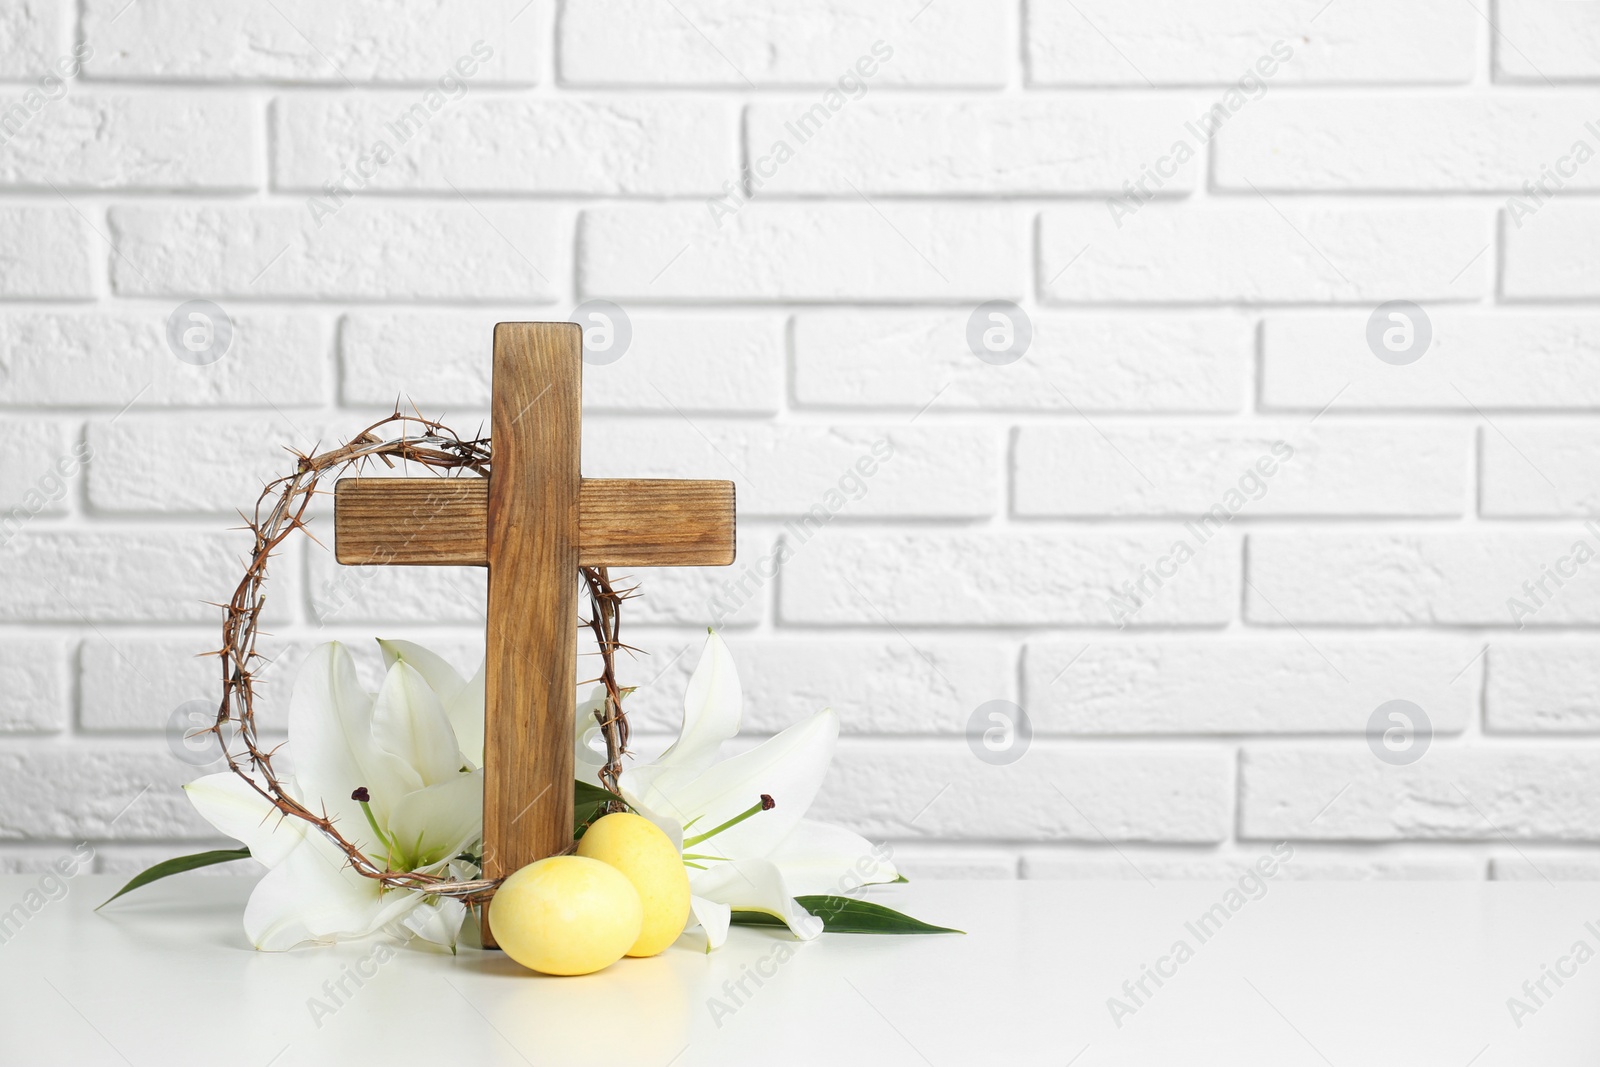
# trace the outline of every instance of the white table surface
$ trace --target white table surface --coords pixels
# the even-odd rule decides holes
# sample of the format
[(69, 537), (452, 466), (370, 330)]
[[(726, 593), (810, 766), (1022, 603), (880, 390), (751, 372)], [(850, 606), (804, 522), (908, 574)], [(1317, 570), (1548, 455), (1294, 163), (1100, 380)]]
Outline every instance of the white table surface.
[[(1505, 1003), (1582, 941), (1600, 951), (1600, 885), (1529, 883), (1271, 883), (1202, 944), (1186, 926), (1223, 897), (1223, 884), (1118, 882), (922, 882), (876, 894), (926, 920), (969, 930), (966, 936), (888, 937), (830, 935), (800, 946), (773, 930), (735, 927), (727, 947), (707, 956), (685, 938), (657, 959), (625, 961), (583, 978), (546, 978), (523, 971), (500, 954), (464, 949), (454, 957), (400, 947), (386, 963), (370, 962), (371, 943), (267, 954), (249, 949), (239, 923), (249, 882), (190, 875), (147, 888), (96, 915), (92, 910), (121, 879), (81, 876), (0, 947), (0, 1064), (220, 1064), (257, 1065), (478, 1064), (909, 1064), (1242, 1065), (1550, 1067), (1600, 1064), (1600, 957), (1586, 961), (1518, 1028)], [(1106, 1002), (1182, 938), (1195, 952), (1137, 1011), (1115, 1026)], [(358, 962), (371, 974), (332, 1014), (315, 1021), (310, 1000)], [(0, 877), (0, 911), (39, 884), (37, 875)], [(723, 987), (758, 968), (772, 974), (737, 1002)], [(714, 1013), (713, 996), (735, 1011)]]

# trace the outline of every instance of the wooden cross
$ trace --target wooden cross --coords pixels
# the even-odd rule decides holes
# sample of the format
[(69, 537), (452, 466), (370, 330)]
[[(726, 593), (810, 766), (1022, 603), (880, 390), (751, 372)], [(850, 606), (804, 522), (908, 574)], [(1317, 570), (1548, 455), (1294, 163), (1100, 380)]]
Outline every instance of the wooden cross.
[(576, 695), (577, 572), (580, 566), (726, 566), (735, 560), (735, 499), (732, 481), (584, 479), (580, 472), (582, 331), (573, 323), (499, 323), (494, 332), (492, 416), (492, 474), (487, 478), (350, 478), (337, 483), (335, 502), (336, 559), (342, 564), (463, 565), (488, 567), (486, 664), (484, 839), (486, 876), (501, 877), (571, 846), (573, 831), (573, 718)]

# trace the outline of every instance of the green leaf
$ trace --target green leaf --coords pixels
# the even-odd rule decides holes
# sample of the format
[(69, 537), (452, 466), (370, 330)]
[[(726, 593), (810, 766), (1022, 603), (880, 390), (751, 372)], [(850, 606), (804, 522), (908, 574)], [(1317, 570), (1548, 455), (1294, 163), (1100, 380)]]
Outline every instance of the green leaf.
[(213, 865), (251, 857), (249, 849), (242, 848), (215, 850), (165, 860), (138, 874), (116, 893), (96, 908), (98, 910), (121, 896), (146, 885), (169, 876)]
[[(825, 932), (835, 933), (882, 934), (966, 933), (959, 930), (931, 925), (875, 902), (831, 895), (802, 895), (794, 899), (807, 911), (823, 920)], [(784, 926), (783, 921), (767, 913), (735, 910), (730, 917), (733, 924), (764, 926)]]
[(612, 802), (622, 802), (622, 798), (596, 785), (579, 780), (574, 780), (575, 797), (574, 808), (574, 838), (581, 838), (589, 823), (593, 821), (602, 805)]

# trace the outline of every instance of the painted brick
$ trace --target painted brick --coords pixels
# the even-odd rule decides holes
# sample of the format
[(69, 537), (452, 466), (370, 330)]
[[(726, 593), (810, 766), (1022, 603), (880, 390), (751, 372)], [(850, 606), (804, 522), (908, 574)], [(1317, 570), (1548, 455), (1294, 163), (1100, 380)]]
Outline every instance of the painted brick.
[(42, 407), (100, 406), (119, 411), (125, 407), (306, 406), (324, 404), (328, 386), (329, 330), (315, 317), (301, 313), (243, 311), (225, 307), (234, 328), (232, 344), (221, 359), (202, 367), (177, 359), (166, 338), (166, 319), (176, 309), (177, 301), (145, 311), (21, 312), (0, 315), (0, 394), (6, 402)]
[[(233, 514), (250, 510), (264, 483), (294, 471), (293, 452), (333, 447), (340, 435), (321, 420), (292, 420), (283, 415), (207, 416), (173, 422), (168, 419), (125, 416), (114, 422), (92, 422), (87, 436), (95, 454), (89, 473), (89, 502), (98, 512), (147, 512)], [(348, 418), (342, 437), (348, 437), (359, 428), (360, 419)]]
[(14, 535), (16, 529), (34, 516), (56, 516), (68, 511), (70, 497), (75, 494), (82, 463), (82, 453), (74, 427), (60, 422), (7, 418), (8, 441), (6, 463), (0, 467), (0, 544)]
[[(743, 750), (824, 705), (843, 716), (839, 763), (815, 810), (889, 842), (912, 877), (1140, 877), (1104, 837), (1153, 878), (1227, 877), (1281, 836), (1298, 846), (1286, 878), (1593, 877), (1579, 846), (1597, 839), (1592, 761), (1600, 606), (1585, 545), (1600, 548), (1593, 414), (1600, 410), (1600, 162), (1562, 163), (1580, 141), (1600, 146), (1596, 4), (1353, 0), (1024, 0), (998, 5), (598, 0), (489, 10), (287, 0), (180, 11), (158, 0), (12, 0), (0, 21), (0, 355), (0, 592), (0, 870), (34, 869), (84, 839), (119, 874), (217, 840), (172, 787), (208, 769), (172, 747), (174, 710), (214, 698), (216, 609), (242, 568), (233, 512), (295, 447), (336, 441), (403, 400), (468, 431), (487, 424), (493, 323), (571, 317), (593, 297), (622, 304), (634, 336), (620, 360), (586, 363), (586, 474), (731, 477), (740, 487), (740, 556), (731, 568), (638, 569), (624, 635), (651, 654), (621, 664), (640, 758), (668, 746), (708, 623), (727, 635), (746, 687)], [(347, 641), (369, 689), (379, 682), (373, 634), (419, 639), (471, 671), (483, 657), (483, 571), (347, 567), (297, 538), (273, 574), (261, 725), (279, 740), (295, 665), (317, 641)], [(223, 304), (237, 331), (225, 358), (200, 368), (175, 357), (164, 335), (176, 306), (199, 297)], [(1363, 734), (1388, 699), (1412, 699), (1429, 713), (1434, 744), (1413, 767), (1381, 764)], [(998, 698), (1026, 706), (1036, 734), (1025, 760), (991, 768), (968, 749), (976, 710)], [(1411, 365), (1382, 362), (1366, 340), (1374, 312), (1393, 299), (1423, 305), (1430, 344)], [(1280, 437), (1298, 450), (1214, 537), (1196, 520)], [(1015, 362), (993, 366), (968, 347), (997, 300), (1020, 301), (1032, 340)], [(856, 491), (840, 484), (862, 445), (888, 434), (899, 451)], [(39, 79), (81, 39), (91, 56), (64, 93)], [(85, 470), (34, 491), (55, 455), (92, 447)], [(382, 138), (398, 151), (371, 175), (345, 171)]]
[[(784, 342), (782, 318), (763, 316), (630, 316), (631, 342), (616, 362), (584, 367), (584, 407), (590, 411), (708, 411), (775, 414), (783, 394)], [(408, 314), (353, 313), (342, 318), (339, 334), (343, 401), (352, 404), (388, 405), (401, 395), (429, 410), (445, 405), (489, 408), (493, 324), (515, 317), (516, 313), (487, 311)]]
[(1023, 657), (1023, 704), (1037, 733), (1120, 735), (1160, 734), (1363, 733), (1375, 708), (1391, 699), (1407, 699), (1424, 708), (1436, 734), (1460, 733), (1476, 715), (1483, 671), (1479, 644), (1462, 639), (1316, 638), (1314, 647), (1297, 637), (1170, 639), (1131, 642), (1075, 639), (1029, 642)]
[(877, 406), (932, 410), (986, 408), (1236, 412), (1245, 401), (1254, 341), (1252, 321), (1233, 315), (1030, 315), (1031, 341), (1019, 361), (998, 366), (979, 359), (968, 344), (967, 331), (975, 312), (821, 312), (800, 314), (795, 321), (795, 397), (800, 404), (830, 407)]
[(1044, 297), (1057, 302), (1379, 302), (1395, 298), (1463, 300), (1488, 295), (1491, 263), (1482, 253), (1492, 240), (1490, 212), (1481, 209), (1431, 206), (1400, 208), (1277, 204), (1254, 200), (1201, 206), (1151, 203), (1119, 216), (1100, 204), (1045, 209), (1040, 218), (1040, 265)]
[(996, 299), (1019, 296), (1027, 287), (1024, 219), (1005, 206), (978, 206), (841, 203), (824, 206), (749, 204), (730, 217), (716, 218), (703, 206), (605, 207), (585, 212), (581, 228), (579, 277), (584, 295), (655, 302), (671, 299), (735, 301), (819, 300), (854, 301), (933, 299)]
[[(93, 635), (85, 639), (76, 659), (80, 705), (79, 726), (86, 731), (137, 731), (163, 734), (167, 745), (185, 752), (197, 770), (212, 769), (204, 758), (216, 745), (209, 738), (202, 750), (197, 738), (189, 749), (183, 746), (184, 735), (207, 724), (190, 704), (206, 706), (213, 717), (222, 692), (220, 660), (208, 655), (219, 643), (215, 631), (197, 631), (186, 636), (151, 638), (121, 633)], [(283, 730), (281, 711), (274, 702), (280, 685), (262, 684), (256, 698), (257, 723), (266, 731)], [(281, 677), (263, 666), (261, 677), (274, 683)]]
[(1490, 731), (1508, 733), (1588, 733), (1600, 731), (1600, 648), (1581, 639), (1570, 642), (1529, 644), (1498, 642), (1490, 646), (1485, 694), (1485, 726)]
[(1600, 622), (1600, 572), (1574, 564), (1561, 564), (1576, 573), (1558, 588), (1549, 578), (1541, 595), (1534, 583), (1572, 554), (1577, 541), (1587, 541), (1591, 557), (1600, 538), (1573, 522), (1569, 530), (1516, 533), (1253, 533), (1249, 539), (1245, 618), (1265, 626), (1298, 623), (1340, 624), (1537, 626)]
[(1501, 291), (1509, 299), (1592, 299), (1600, 296), (1600, 207), (1581, 202), (1554, 200), (1537, 207), (1534, 214), (1506, 214)]
[(773, 0), (758, 7), (730, 7), (705, 0), (688, 0), (671, 9), (643, 0), (595, 0), (564, 9), (557, 28), (562, 83), (587, 84), (833, 87), (840, 103), (863, 94), (862, 85), (998, 85), (1005, 81), (1014, 46), (1007, 20), (984, 6), (934, 5), (910, 14), (866, 0), (829, 0), (822, 4), (800, 0)]
[(1600, 471), (1595, 470), (1594, 457), (1600, 445), (1600, 432), (1587, 424), (1533, 423), (1521, 420), (1496, 420), (1495, 425), (1481, 431), (1482, 480), (1481, 509), (1485, 516), (1566, 516), (1583, 518), (1600, 513)]
[(90, 263), (89, 230), (70, 206), (28, 206), (0, 207), (0, 247), (6, 254), (0, 258), (0, 299), (85, 299), (94, 295)]
[(1246, 424), (1173, 427), (1156, 423), (1032, 426), (1020, 429), (1015, 444), (1015, 501), (1019, 514), (1087, 517), (1101, 515), (1211, 515), (1213, 523), (1241, 516), (1354, 515), (1461, 515), (1470, 505), (1469, 472), (1473, 431), (1465, 426), (1335, 422), (1320, 423), (1255, 421)]
[(671, 418), (662, 420), (588, 419), (584, 426), (584, 472), (593, 477), (727, 478), (735, 482), (740, 513), (751, 516), (808, 516), (814, 528), (841, 516), (853, 519), (879, 516), (984, 517), (1000, 508), (1001, 435), (986, 427), (771, 426)]
[(346, 626), (401, 623), (466, 624), (481, 626), (486, 620), (486, 571), (476, 567), (443, 567), (343, 566), (335, 561), (331, 552), (314, 549), (307, 553), (309, 572), (307, 593), (311, 617), (317, 624)]
[(1502, 0), (1495, 7), (1498, 34), (1497, 46), (1494, 50), (1496, 79), (1502, 81), (1530, 81), (1544, 85), (1552, 82), (1600, 80), (1600, 14), (1589, 5), (1580, 3), (1553, 3), (1546, 0)]
[[(772, 735), (828, 706), (839, 713), (842, 732), (850, 735), (965, 734), (974, 709), (992, 699), (1015, 699), (1015, 651), (1002, 642), (974, 637), (956, 639), (919, 635), (914, 646), (896, 637), (854, 636), (754, 635), (730, 632), (727, 637), (745, 695), (741, 736)], [(631, 726), (638, 733), (659, 735), (668, 742), (680, 729), (687, 683), (702, 653), (706, 639), (704, 626), (666, 633), (648, 632), (636, 641), (649, 655), (618, 658), (618, 683), (637, 688), (626, 702)], [(580, 633), (580, 663), (591, 663), (593, 643)], [(654, 596), (654, 571), (634, 575), (643, 580), (647, 596)]]
[(58, 55), (59, 43), (64, 39), (63, 28), (70, 16), (67, 8), (53, 0), (12, 0), (0, 14), (0, 77), (32, 80), (47, 72)]
[[(242, 571), (237, 554), (249, 546), (237, 533), (218, 534), (144, 528), (79, 530), (33, 527), (11, 538), (0, 550), (0, 583), (7, 591), (0, 603), (0, 621), (57, 621), (78, 623), (108, 621), (158, 621), (217, 622), (221, 615), (213, 605), (237, 584)], [(290, 575), (282, 574), (274, 581), (285, 584)]]
[(244, 96), (166, 92), (135, 94), (96, 91), (68, 94), (0, 144), (0, 187), (44, 188), (230, 190), (255, 188), (261, 167), (255, 147), (260, 140), (258, 109)]
[(320, 191), (329, 181), (363, 190), (399, 190), (591, 194), (664, 195), (712, 194), (738, 170), (735, 108), (724, 102), (695, 99), (656, 100), (626, 97), (573, 100), (473, 98), (470, 91), (432, 113), (411, 94), (390, 93), (379, 96), (288, 96), (275, 102), (273, 123), (279, 149), (274, 161), (274, 183), (282, 189)]
[(76, 840), (86, 838), (125, 840), (214, 837), (216, 831), (202, 820), (179, 787), (196, 776), (192, 766), (174, 757), (158, 741), (137, 746), (122, 744), (80, 745), (74, 747), (33, 745), (0, 749), (0, 839)]
[(545, 54), (537, 28), (542, 20), (533, 11), (516, 20), (511, 10), (451, 4), (409, 9), (402, 18), (383, 0), (364, 0), (332, 6), (309, 0), (278, 0), (274, 5), (215, 4), (200, 12), (159, 4), (126, 6), (125, 0), (85, 0), (82, 33), (95, 52), (85, 67), (96, 78), (180, 80), (301, 81), (347, 85), (357, 82), (411, 82), (450, 88), (448, 79), (532, 83), (540, 77), (540, 57)]
[[(207, 705), (213, 714), (221, 692), (219, 660), (204, 654), (218, 645), (217, 634), (208, 629), (183, 636), (148, 638), (121, 633), (86, 637), (78, 657), (78, 682), (81, 705), (79, 724), (86, 732), (117, 731), (163, 733), (169, 748), (187, 732), (204, 723), (184, 707), (194, 701)], [(263, 733), (282, 735), (286, 729), (290, 697), (302, 662), (313, 647), (340, 636), (315, 630), (289, 640), (275, 635), (258, 643), (262, 658), (254, 664), (256, 721)], [(484, 658), (482, 633), (465, 632), (448, 636), (429, 634), (424, 642), (470, 677)], [(368, 635), (344, 641), (353, 654), (359, 678), (368, 691), (375, 693), (382, 680), (382, 656)]]
[(1373, 841), (1400, 840), (1594, 840), (1600, 832), (1600, 752), (1525, 746), (1502, 746), (1494, 750), (1435, 746), (1417, 762), (1402, 768), (1381, 762), (1360, 742), (1347, 746), (1246, 747), (1240, 761), (1240, 835), (1242, 839)]
[[(787, 637), (780, 639), (736, 638), (730, 644), (746, 695), (743, 733), (775, 733), (821, 708), (831, 706), (839, 713), (844, 733), (963, 734), (974, 709), (992, 699), (1012, 699), (1014, 684), (1013, 654), (1003, 643), (991, 640), (927, 638), (919, 634), (914, 648), (896, 638)], [(692, 654), (680, 661), (691, 669), (695, 658)]]
[[(1189, 537), (1179, 527), (1138, 533), (1032, 532), (955, 533), (937, 532), (858, 533), (827, 529), (805, 542), (796, 537), (781, 579), (781, 616), (787, 623), (942, 624), (1046, 624), (1106, 626), (1118, 624), (1117, 596), (1164, 560), (1175, 560), (1174, 544)], [(1177, 567), (1137, 610), (1123, 608), (1123, 617), (1138, 625), (1174, 624), (1221, 625), (1233, 618), (1238, 594), (1238, 547), (1226, 532), (1190, 550), (1191, 558)]]
[[(1132, 6), (1109, 0), (1076, 0), (1070, 3), (1036, 0), (1028, 5), (1027, 53), (1031, 81), (1036, 84), (1141, 85), (1240, 84), (1242, 99), (1260, 97), (1264, 83), (1465, 82), (1471, 78), (1476, 64), (1477, 17), (1470, 9), (1444, 0), (1426, 0), (1401, 6), (1368, 0), (1326, 6), (1319, 0), (1160, 0)], [(1257, 62), (1273, 58), (1276, 43), (1278, 64), (1258, 67)]]
[(1210, 749), (1161, 748), (1138, 751), (1082, 746), (1066, 749), (1036, 744), (1021, 761), (997, 768), (978, 760), (961, 741), (887, 744), (863, 741), (840, 746), (827, 780), (811, 810), (810, 816), (846, 825), (871, 838), (927, 837), (954, 840), (997, 838), (1016, 840), (1215, 842), (1227, 837), (1231, 803), (1231, 759), (1227, 753)]
[[(762, 193), (854, 194), (997, 194), (1123, 193), (1124, 182), (1137, 180), (1143, 167), (1167, 153), (1187, 116), (1182, 100), (1110, 95), (1048, 99), (976, 99), (947, 102), (868, 101), (846, 108), (835, 118), (823, 118), (812, 100), (752, 105), (747, 118), (749, 160)], [(1161, 192), (1178, 195), (1192, 191), (1198, 181), (1199, 161), (1191, 158), (1169, 176)]]
[(333, 218), (315, 219), (304, 206), (122, 206), (110, 210), (113, 238), (121, 248), (111, 267), (113, 289), (121, 296), (160, 296), (196, 293), (251, 299), (279, 297), (397, 300), (429, 298), (475, 302), (493, 299), (552, 300), (564, 282), (567, 221), (559, 209), (497, 203), (397, 207), (367, 202), (346, 203)]
[(63, 730), (70, 718), (71, 692), (67, 680), (68, 641), (57, 637), (17, 637), (9, 635), (0, 639), (0, 734), (54, 733)]
[(1346, 312), (1269, 315), (1264, 319), (1261, 400), (1264, 408), (1320, 411), (1332, 402), (1333, 410), (1411, 408), (1458, 410), (1600, 408), (1600, 316), (1564, 312), (1489, 312), (1433, 306), (1423, 308), (1432, 336), (1428, 346), (1413, 364), (1395, 365), (1378, 360), (1367, 340), (1368, 322), (1376, 309)]
[(1561, 180), (1563, 193), (1600, 188), (1600, 168), (1583, 168), (1573, 154), (1574, 142), (1596, 139), (1586, 125), (1600, 120), (1600, 107), (1581, 95), (1559, 94), (1397, 96), (1386, 93), (1354, 98), (1329, 96), (1264, 99), (1222, 128), (1216, 137), (1214, 175), (1218, 187), (1250, 192), (1253, 186), (1265, 190), (1521, 191), (1525, 182), (1541, 181), (1541, 169), (1559, 166), (1574, 172)]
[(750, 523), (740, 523), (734, 564), (721, 568), (657, 568), (636, 572), (643, 595), (629, 604), (630, 617), (645, 625), (675, 625), (729, 627), (735, 628), (755, 626), (771, 616), (768, 606), (775, 596), (773, 575), (781, 569), (775, 534)]

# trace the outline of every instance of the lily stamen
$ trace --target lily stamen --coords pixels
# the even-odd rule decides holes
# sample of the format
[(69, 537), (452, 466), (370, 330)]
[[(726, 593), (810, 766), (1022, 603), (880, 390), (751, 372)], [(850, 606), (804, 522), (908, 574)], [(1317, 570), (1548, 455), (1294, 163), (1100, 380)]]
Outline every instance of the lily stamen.
[(776, 806), (775, 801), (770, 795), (762, 794), (760, 800), (749, 808), (711, 830), (683, 841), (683, 846), (687, 848), (696, 845), (737, 824), (765, 810), (770, 810)]
[(397, 850), (393, 843), (379, 826), (370, 806), (370, 791), (364, 786), (352, 791), (351, 798), (359, 803), (372, 830), (392, 858)]

